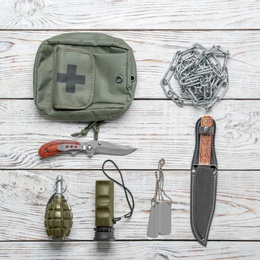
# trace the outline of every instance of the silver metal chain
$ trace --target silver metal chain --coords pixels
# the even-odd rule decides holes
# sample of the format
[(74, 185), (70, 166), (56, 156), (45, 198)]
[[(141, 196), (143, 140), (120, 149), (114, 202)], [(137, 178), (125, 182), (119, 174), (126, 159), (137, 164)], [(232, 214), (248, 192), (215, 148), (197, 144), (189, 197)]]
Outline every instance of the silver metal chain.
[[(201, 44), (195, 43), (192, 47), (182, 52), (177, 51), (171, 62), (169, 67), (161, 81), (161, 85), (167, 97), (173, 100), (174, 103), (181, 107), (184, 105), (192, 105), (204, 108), (206, 110), (210, 110), (217, 101), (221, 100), (227, 89), (229, 84), (228, 71), (226, 66), (229, 56), (229, 52), (222, 50), (220, 46), (213, 46), (209, 49), (204, 48)], [(170, 82), (173, 76), (178, 82), (180, 86), (180, 96), (175, 92)]]

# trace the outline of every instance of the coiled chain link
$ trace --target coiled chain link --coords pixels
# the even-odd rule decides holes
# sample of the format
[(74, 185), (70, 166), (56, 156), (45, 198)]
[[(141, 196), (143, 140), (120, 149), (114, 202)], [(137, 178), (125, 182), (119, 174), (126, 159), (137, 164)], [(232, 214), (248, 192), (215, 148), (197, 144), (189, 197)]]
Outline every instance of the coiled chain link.
[[(206, 110), (210, 110), (216, 102), (220, 100), (224, 96), (229, 84), (228, 71), (226, 66), (229, 55), (229, 51), (224, 51), (218, 46), (213, 46), (209, 49), (204, 48), (201, 44), (195, 43), (192, 47), (182, 52), (177, 51), (171, 62), (171, 63), (165, 75), (161, 81), (161, 85), (167, 97), (173, 100), (174, 103), (181, 107), (184, 105), (192, 105), (204, 108)], [(170, 82), (173, 76), (178, 82), (181, 88), (179, 95), (174, 91)]]

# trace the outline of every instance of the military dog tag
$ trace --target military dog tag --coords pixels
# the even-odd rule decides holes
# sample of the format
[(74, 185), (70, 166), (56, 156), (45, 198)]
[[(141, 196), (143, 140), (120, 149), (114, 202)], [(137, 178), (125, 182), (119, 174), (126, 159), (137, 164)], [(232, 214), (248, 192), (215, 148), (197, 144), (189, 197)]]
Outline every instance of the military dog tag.
[(171, 232), (171, 203), (166, 201), (161, 201), (159, 202), (160, 208), (160, 215), (159, 234), (162, 235), (169, 235)]
[(148, 225), (147, 236), (153, 238), (157, 238), (159, 234), (159, 227), (160, 205), (159, 203), (156, 203), (152, 205), (151, 208), (149, 219)]

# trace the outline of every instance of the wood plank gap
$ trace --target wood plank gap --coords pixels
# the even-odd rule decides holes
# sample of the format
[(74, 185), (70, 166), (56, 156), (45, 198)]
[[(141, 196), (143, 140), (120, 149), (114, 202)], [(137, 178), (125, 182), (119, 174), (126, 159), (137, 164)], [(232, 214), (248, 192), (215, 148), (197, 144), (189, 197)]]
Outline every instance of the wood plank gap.
[[(221, 101), (228, 101), (232, 100), (237, 101), (256, 101), (260, 100), (260, 98), (222, 98)], [(170, 99), (166, 98), (134, 98), (134, 100), (139, 101), (171, 101)], [(34, 98), (1, 98), (0, 96), (0, 101), (3, 100), (3, 101), (10, 100), (26, 100), (26, 101), (30, 100), (34, 100)]]
[[(75, 239), (73, 240), (10, 240), (0, 241), (0, 245), (2, 243), (31, 243), (29, 242), (36, 243), (62, 243), (76, 243), (80, 242), (87, 243), (98, 243), (97, 241), (91, 240), (86, 240), (78, 239), (80, 240)], [(184, 239), (186, 240), (180, 239), (140, 239), (136, 240), (130, 239), (126, 240), (122, 239), (117, 239), (111, 243), (122, 242), (133, 242), (137, 243), (142, 242), (151, 242), (149, 241), (158, 242), (185, 242), (187, 243), (192, 242), (196, 242), (196, 240), (194, 239)], [(208, 242), (229, 242), (242, 243), (246, 242), (259, 243), (260, 241), (260, 240), (225, 240), (218, 240), (214, 239), (216, 240), (208, 240)], [(112, 242), (108, 242), (106, 243), (110, 243)]]
[[(76, 168), (77, 169), (63, 168), (54, 169), (44, 168), (21, 168), (17, 169), (11, 168), (0, 168), (0, 171), (45, 171), (85, 171), (83, 170), (88, 171), (98, 172), (103, 170), (101, 169), (94, 169)], [(260, 169), (218, 169), (218, 172), (246, 172), (244, 171), (251, 172), (256, 172), (260, 171)], [(128, 171), (143, 172), (147, 172), (156, 171), (159, 169), (138, 169), (120, 168), (121, 171)], [(172, 172), (186, 171), (190, 171), (190, 169), (183, 169), (180, 168), (176, 169), (163, 169), (163, 171), (167, 172), (171, 171)], [(116, 169), (106, 169), (107, 172), (111, 171), (116, 171)]]
[[(224, 100), (228, 101), (230, 100), (241, 101), (245, 101), (249, 100), (250, 102), (250, 100), (255, 101), (260, 100), (260, 98), (222, 98), (221, 101)], [(150, 101), (158, 100), (162, 100), (171, 101), (171, 99), (165, 98), (134, 98), (134, 100), (145, 100), (149, 101), (152, 100)]]
[(223, 31), (227, 32), (236, 31), (259, 31), (260, 29), (260, 28), (239, 28), (233, 29), (229, 28), (225, 28), (219, 29), (221, 28), (211, 29), (202, 29), (204, 28), (194, 29), (181, 28), (173, 29), (151, 29), (153, 28), (144, 29), (138, 28), (140, 29), (105, 29), (107, 28), (101, 29), (68, 29), (70, 28), (64, 29), (47, 29), (49, 30), (43, 29), (21, 29), (13, 28), (15, 29), (7, 28), (1, 28), (0, 31), (6, 32), (11, 31), (17, 32), (21, 31), (31, 32), (35, 31), (36, 32), (42, 32), (47, 31), (52, 32), (50, 31), (76, 32), (87, 32), (85, 31), (94, 32), (102, 32), (106, 31), (109, 32), (113, 31), (120, 32), (130, 32), (128, 31), (135, 32), (152, 32), (156, 31), (161, 32), (183, 32), (187, 31), (188, 32), (201, 31), (205, 32), (216, 31)]

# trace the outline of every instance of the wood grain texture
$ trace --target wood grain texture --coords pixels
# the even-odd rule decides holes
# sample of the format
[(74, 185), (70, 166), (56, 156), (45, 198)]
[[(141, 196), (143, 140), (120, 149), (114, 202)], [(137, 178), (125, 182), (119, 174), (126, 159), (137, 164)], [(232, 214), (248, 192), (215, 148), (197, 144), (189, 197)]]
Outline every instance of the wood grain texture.
[[(102, 161), (110, 157), (121, 163), (121, 167), (125, 169), (154, 169), (159, 159), (163, 157), (167, 160), (167, 169), (190, 169), (195, 143), (195, 124), (198, 118), (204, 115), (204, 111), (191, 107), (179, 108), (169, 100), (149, 101), (135, 100), (129, 110), (122, 116), (102, 126), (98, 139), (115, 143), (129, 145), (138, 149), (134, 153), (124, 156), (95, 155), (89, 159), (86, 154), (80, 153), (75, 156), (68, 154), (59, 155), (44, 159), (40, 159), (37, 152), (41, 145), (50, 141), (71, 139), (70, 134), (77, 132), (85, 127), (85, 123), (72, 123), (60, 122), (45, 116), (37, 110), (32, 100), (1, 100), (0, 105), (0, 120), (1, 124), (0, 143), (1, 168), (18, 169), (23, 168), (27, 169), (34, 168), (50, 169), (54, 168), (65, 169), (99, 169)], [(215, 110), (209, 114), (215, 119), (217, 125), (216, 140), (216, 150), (219, 169), (260, 169), (260, 145), (259, 141), (260, 123), (260, 101), (244, 101), (224, 100), (217, 104)], [(87, 138), (75, 139), (81, 141), (92, 140), (93, 136), (91, 132)]]
[[(139, 259), (151, 260), (170, 259), (259, 259), (260, 207), (260, 59), (260, 30), (259, 1), (224, 1), (197, 0), (171, 1), (103, 0), (99, 1), (67, 0), (0, 0), (0, 203), (0, 259), (7, 259)], [(42, 41), (55, 35), (73, 31), (99, 31), (124, 39), (134, 50), (138, 72), (138, 83), (134, 103), (124, 115), (102, 126), (99, 138), (110, 142), (129, 145), (138, 148), (136, 152), (122, 157), (99, 155), (89, 158), (84, 154), (73, 156), (66, 154), (43, 160), (37, 154), (37, 150), (43, 143), (57, 139), (72, 139), (69, 134), (80, 131), (86, 124), (61, 122), (48, 118), (36, 109), (32, 99), (33, 64), (37, 49)], [(223, 100), (215, 105), (212, 112), (206, 113), (214, 118), (217, 124), (216, 147), (219, 168), (217, 200), (216, 209), (211, 228), (207, 248), (202, 247), (193, 237), (190, 226), (190, 168), (195, 142), (195, 124), (198, 118), (206, 114), (204, 110), (191, 107), (180, 108), (167, 99), (159, 84), (175, 52), (185, 50), (196, 42), (205, 46), (220, 45), (232, 54), (228, 64), (230, 86)], [(111, 243), (97, 243), (92, 241), (94, 233), (94, 189), (96, 179), (106, 179), (100, 169), (103, 162), (109, 158), (113, 159), (123, 171), (126, 184), (135, 197), (136, 206), (132, 219), (119, 221), (115, 226), (115, 236), (118, 241)], [(68, 185), (67, 197), (74, 214), (74, 223), (69, 241), (51, 242), (46, 235), (43, 226), (45, 206), (52, 193), (57, 174), (63, 175)], [(172, 225), (171, 235), (150, 239), (146, 235), (151, 199), (154, 194), (155, 177), (154, 172), (161, 157), (166, 159), (165, 171), (165, 191), (173, 198)], [(128, 210), (123, 191), (115, 185), (115, 216), (124, 215)], [(110, 175), (120, 178), (115, 171), (109, 171)], [(86, 138), (79, 139), (83, 141), (92, 139), (92, 133)], [(172, 85), (178, 90), (177, 82)]]
[(14, 242), (4, 243), (0, 249), (0, 257), (6, 258), (17, 259), (18, 256), (20, 260), (29, 259), (49, 260), (54, 259), (58, 260), (73, 259), (91, 259), (104, 260), (102, 259), (115, 260), (133, 259), (144, 260), (160, 260), (183, 259), (197, 259), (201, 260), (220, 259), (226, 260), (227, 259), (258, 259), (260, 252), (259, 242), (247, 242), (243, 243), (239, 242), (209, 242), (207, 248), (202, 247), (196, 242), (180, 242), (164, 241), (136, 242), (131, 241), (125, 242), (118, 241), (116, 242), (105, 243), (87, 242), (32, 242)]
[(64, 28), (77, 29), (235, 29), (260, 28), (260, 23), (259, 12), (260, 8), (259, 3), (253, 0), (245, 1), (227, 1), (223, 0), (217, 1), (205, 1), (201, 0), (195, 1), (172, 1), (166, 0), (154, 1), (150, 0), (142, 1), (133, 0), (125, 1), (84, 1), (80, 0), (70, 1), (58, 0), (54, 1), (48, 0), (21, 0), (7, 1), (1, 0), (0, 23), (0, 28), (21, 29), (60, 29)]
[[(73, 225), (69, 240), (92, 240), (94, 235), (95, 219), (95, 181), (107, 179), (101, 170), (96, 171), (86, 170), (63, 171), (51, 170), (1, 170), (0, 175), (0, 219), (1, 241), (16, 240), (50, 240), (45, 233), (43, 222), (46, 204), (52, 194), (56, 176), (62, 174), (68, 186), (66, 196), (72, 208), (74, 218)], [(219, 171), (216, 208), (208, 240), (258, 240), (260, 229), (260, 171)], [(150, 207), (150, 200), (154, 195), (155, 180), (154, 171), (136, 171), (128, 170), (123, 172), (126, 186), (131, 190), (135, 199), (135, 210), (131, 219), (123, 219), (115, 224), (115, 237), (119, 240), (151, 240), (146, 236)], [(190, 226), (190, 171), (175, 171), (169, 170), (164, 172), (165, 178), (165, 191), (173, 199), (172, 210), (172, 230), (171, 235), (159, 236), (156, 240), (194, 240)], [(123, 190), (115, 184), (115, 216), (122, 216), (129, 211)], [(117, 180), (121, 180), (117, 171), (107, 171), (108, 174)], [(122, 163), (118, 163), (118, 167), (122, 167)]]
[[(175, 52), (179, 50), (183, 51), (191, 46), (193, 43), (198, 42), (208, 48), (215, 44), (219, 44), (225, 49), (230, 51), (231, 57), (228, 62), (229, 76), (230, 83), (225, 98), (234, 99), (238, 99), (250, 98), (255, 99), (260, 97), (260, 60), (255, 57), (260, 57), (260, 31), (206, 31), (183, 31), (179, 32), (175, 31), (153, 31), (149, 32), (117, 31), (103, 32), (124, 39), (134, 50), (138, 72), (138, 80), (135, 98), (167, 98), (161, 87), (160, 82), (166, 71)], [(67, 31), (53, 31), (55, 32), (40, 31), (26, 32), (28, 31), (16, 32), (6, 31), (8, 32), (1, 32), (0, 51), (0, 83), (2, 87), (0, 89), (0, 98), (33, 98), (32, 84), (33, 76), (33, 65), (37, 49), (42, 41), (58, 34), (66, 32)], [(177, 92), (181, 89), (173, 78), (172, 83), (174, 88)]]

